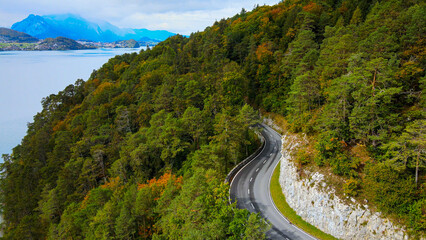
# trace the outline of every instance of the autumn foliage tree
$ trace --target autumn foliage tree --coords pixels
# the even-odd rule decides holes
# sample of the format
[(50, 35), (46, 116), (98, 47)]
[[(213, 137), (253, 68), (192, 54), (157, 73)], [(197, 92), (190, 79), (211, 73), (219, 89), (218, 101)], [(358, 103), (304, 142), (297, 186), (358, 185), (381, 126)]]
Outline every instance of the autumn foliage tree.
[(129, 239), (172, 238), (177, 235), (183, 238), (221, 238), (241, 239), (249, 235), (262, 238), (266, 228), (257, 216), (230, 207), (226, 200), (227, 186), (221, 184), (227, 171), (257, 148), (259, 141), (250, 126), (260, 121), (257, 109), (280, 114), (289, 122), (290, 130), (305, 133), (315, 144), (298, 154), (301, 168), (314, 164), (344, 179), (343, 194), (366, 199), (376, 208), (402, 224), (415, 235), (424, 234), (424, 183), (425, 67), (426, 4), (422, 1), (387, 0), (381, 1), (286, 0), (272, 6), (257, 6), (251, 11), (243, 10), (233, 17), (219, 20), (201, 32), (193, 33), (188, 37), (176, 35), (150, 49), (114, 57), (93, 73), (87, 81), (80, 80), (56, 94), (51, 94), (42, 100), (42, 110), (28, 126), (27, 134), (11, 155), (5, 155), (0, 181), (4, 239)]

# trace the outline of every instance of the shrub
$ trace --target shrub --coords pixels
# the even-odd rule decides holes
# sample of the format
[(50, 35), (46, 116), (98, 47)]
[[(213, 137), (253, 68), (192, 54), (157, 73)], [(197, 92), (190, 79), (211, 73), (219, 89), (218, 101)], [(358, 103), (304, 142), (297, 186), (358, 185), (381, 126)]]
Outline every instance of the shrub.
[(360, 184), (359, 180), (351, 177), (350, 179), (346, 180), (346, 181), (343, 186), (343, 189), (344, 193), (348, 195), (353, 197), (358, 195), (359, 186)]

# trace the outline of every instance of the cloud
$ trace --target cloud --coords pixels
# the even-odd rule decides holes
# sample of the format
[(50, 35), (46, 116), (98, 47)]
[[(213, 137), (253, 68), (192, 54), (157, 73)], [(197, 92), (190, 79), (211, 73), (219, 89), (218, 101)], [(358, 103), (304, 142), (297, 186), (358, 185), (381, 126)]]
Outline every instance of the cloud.
[(178, 1), (166, 0), (147, 1), (147, 0), (65, 0), (61, 1), (53, 0), (16, 0), (12, 1), (8, 0), (0, 0), (0, 26), (10, 27), (15, 22), (22, 20), (31, 13), (41, 15), (71, 13), (80, 15), (84, 18), (102, 20), (107, 21), (120, 27), (145, 28), (153, 30), (160, 29), (166, 30), (186, 35), (192, 32), (201, 31), (206, 27), (213, 24), (215, 20), (230, 17), (240, 12), (242, 8), (250, 10), (257, 4), (261, 5), (266, 4), (270, 5), (278, 3), (279, 0), (214, 0), (182, 0)]
[[(213, 11), (201, 10), (182, 12), (174, 12), (156, 13), (146, 14), (136, 13), (124, 18), (119, 21), (119, 25), (123, 26), (127, 26), (135, 28), (139, 26), (144, 26), (149, 29), (165, 29), (174, 32), (184, 34), (190, 34), (191, 32), (202, 31), (208, 26), (212, 25), (215, 21), (225, 17), (229, 17), (234, 15), (240, 11), (236, 12), (235, 13), (235, 9), (226, 8), (228, 9), (221, 9)], [(152, 21), (153, 18), (156, 21)]]

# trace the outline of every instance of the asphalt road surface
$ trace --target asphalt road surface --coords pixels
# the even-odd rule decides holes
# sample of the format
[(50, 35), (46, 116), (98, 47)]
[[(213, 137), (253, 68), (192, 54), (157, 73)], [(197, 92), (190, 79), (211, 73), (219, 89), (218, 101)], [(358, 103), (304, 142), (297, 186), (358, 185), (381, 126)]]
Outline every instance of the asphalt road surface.
[(304, 239), (308, 240), (315, 239), (309, 235), (293, 225), (285, 219), (275, 206), (270, 195), (270, 181), (274, 170), (278, 163), (281, 156), (281, 136), (271, 128), (264, 124), (260, 124), (263, 129), (262, 135), (265, 137), (265, 145), (261, 152), (250, 162), (237, 173), (232, 180), (230, 186), (230, 196), (232, 201), (237, 201), (237, 207), (248, 209), (249, 211), (258, 213), (270, 223), (272, 227), (267, 233), (268, 239), (286, 239), (297, 240)]

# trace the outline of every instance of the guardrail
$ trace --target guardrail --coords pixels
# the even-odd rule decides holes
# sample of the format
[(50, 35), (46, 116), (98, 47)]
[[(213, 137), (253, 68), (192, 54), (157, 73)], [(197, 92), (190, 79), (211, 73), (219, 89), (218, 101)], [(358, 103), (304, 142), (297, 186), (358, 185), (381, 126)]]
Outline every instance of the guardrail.
[(245, 159), (238, 164), (230, 171), (225, 179), (225, 183), (227, 183), (231, 182), (236, 173), (243, 167), (252, 160), (261, 152), (265, 145), (265, 140), (262, 134), (258, 132), (256, 132), (261, 141), (261, 146), (253, 153)]

